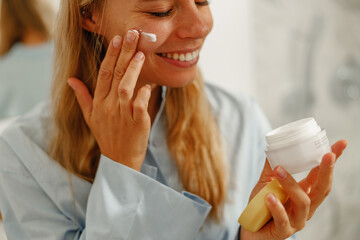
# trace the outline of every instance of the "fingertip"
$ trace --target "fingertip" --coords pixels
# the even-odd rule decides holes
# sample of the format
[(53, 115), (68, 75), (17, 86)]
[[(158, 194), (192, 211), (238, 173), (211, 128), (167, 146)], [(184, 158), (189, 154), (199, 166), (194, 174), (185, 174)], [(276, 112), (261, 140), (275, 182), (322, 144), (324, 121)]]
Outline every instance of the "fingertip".
[(327, 158), (333, 158), (334, 157), (335, 159), (336, 155), (336, 154), (332, 152), (329, 152), (325, 154), (324, 157)]
[(348, 145), (348, 141), (344, 139), (337, 141), (336, 143), (331, 146), (332, 151), (338, 155), (340, 156), (343, 151), (347, 146)]
[(277, 203), (277, 198), (273, 193), (269, 193), (266, 195), (266, 199), (268, 203), (272, 205), (276, 205)]
[(285, 179), (287, 177), (287, 173), (285, 169), (281, 166), (279, 165), (280, 166), (276, 166), (274, 170), (275, 170), (276, 176), (281, 179)]
[(151, 86), (150, 84), (146, 84), (142, 86), (138, 91), (137, 96), (135, 100), (135, 101), (139, 101), (143, 102), (148, 105), (149, 99), (150, 101), (151, 93)]
[[(143, 94), (145, 96), (144, 99), (145, 102), (148, 102), (151, 96), (152, 91), (151, 86), (150, 84), (146, 84), (142, 87), (140, 88), (142, 89), (140, 89), (138, 94)], [(140, 91), (143, 91), (143, 93), (140, 93)]]
[(67, 81), (68, 85), (74, 90), (75, 90), (75, 83), (76, 79), (72, 78), (69, 78)]
[(134, 58), (135, 60), (140, 61), (144, 59), (145, 57), (144, 53), (140, 51), (138, 52), (137, 52)]
[(348, 144), (348, 141), (345, 139), (340, 140), (341, 143), (344, 150), (347, 146)]
[(112, 44), (115, 49), (120, 49), (121, 43), (122, 43), (122, 39), (121, 37), (117, 35), (117, 36), (114, 37), (112, 41)]
[(148, 89), (152, 90), (152, 88), (150, 84), (147, 84), (144, 86)]

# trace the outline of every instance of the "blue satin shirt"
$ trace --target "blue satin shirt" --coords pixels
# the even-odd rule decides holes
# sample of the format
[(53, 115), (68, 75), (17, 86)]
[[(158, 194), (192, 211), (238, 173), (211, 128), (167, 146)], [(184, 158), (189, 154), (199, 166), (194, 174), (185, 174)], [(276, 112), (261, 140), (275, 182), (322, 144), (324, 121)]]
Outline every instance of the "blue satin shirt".
[(228, 192), (228, 199), (225, 205), (223, 218), (220, 224), (207, 217), (212, 206), (198, 196), (184, 190), (178, 175), (176, 167), (166, 145), (166, 118), (164, 110), (165, 94), (167, 88), (163, 87), (163, 102), (151, 129), (146, 157), (140, 173), (101, 155), (95, 181), (91, 183), (70, 174), (55, 161), (48, 156), (48, 133), (50, 122), (50, 104), (41, 104), (27, 115), (19, 118), (0, 134), (0, 210), (3, 216), (5, 229), (9, 239), (42, 239), (46, 240), (59, 239), (92, 239), (169, 240), (203, 240), (207, 239), (222, 240), (238, 239), (238, 217), (246, 206), (251, 192), (259, 177), (265, 161), (265, 143), (264, 136), (270, 129), (269, 124), (253, 100), (240, 94), (234, 95), (207, 83), (205, 89), (222, 136), (230, 168)]

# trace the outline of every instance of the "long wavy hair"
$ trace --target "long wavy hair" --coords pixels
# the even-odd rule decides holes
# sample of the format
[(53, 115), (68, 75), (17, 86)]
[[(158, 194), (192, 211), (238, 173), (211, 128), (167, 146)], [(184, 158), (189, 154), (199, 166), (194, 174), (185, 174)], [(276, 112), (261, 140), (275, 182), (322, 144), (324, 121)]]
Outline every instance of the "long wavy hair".
[[(103, 8), (107, 1), (95, 0), (62, 0), (58, 17), (57, 31), (55, 35), (55, 54), (53, 100), (54, 129), (50, 147), (50, 155), (70, 172), (86, 180), (93, 182), (101, 154), (96, 141), (85, 121), (72, 89), (68, 85), (66, 80), (70, 77), (76, 77), (85, 83), (92, 95), (96, 85), (98, 71), (106, 50), (101, 36), (88, 32), (81, 27), (81, 12), (83, 8), (90, 12), (95, 8)], [(199, 73), (194, 82), (185, 87), (179, 88), (169, 88), (166, 97), (165, 110), (168, 122), (167, 135), (167, 142), (168, 148), (177, 166), (184, 189), (201, 197), (213, 206), (210, 216), (218, 221), (222, 218), (223, 206), (226, 200), (227, 190), (227, 168), (225, 162), (221, 139), (218, 127), (205, 94), (203, 81)]]
[(53, 26), (54, 14), (54, 10), (48, 1), (40, 0), (0, 0), (1, 7), (0, 18), (0, 56), (6, 55), (15, 43), (20, 42), (27, 31), (33, 31), (38, 33), (47, 39), (51, 39), (52, 33), (50, 30)]

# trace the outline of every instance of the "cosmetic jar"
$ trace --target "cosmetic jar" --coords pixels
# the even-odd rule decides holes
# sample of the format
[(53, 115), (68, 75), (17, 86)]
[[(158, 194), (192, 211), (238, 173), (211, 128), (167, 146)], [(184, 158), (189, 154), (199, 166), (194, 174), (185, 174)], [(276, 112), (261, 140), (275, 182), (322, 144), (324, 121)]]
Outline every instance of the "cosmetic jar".
[(266, 149), (265, 151), (270, 164), (272, 168), (280, 165), (291, 174), (299, 173), (310, 169), (319, 165), (322, 159), (323, 155), (331, 151), (330, 145), (325, 130), (319, 127), (314, 118), (308, 118), (296, 121), (275, 129), (270, 132), (265, 136), (266, 142)]

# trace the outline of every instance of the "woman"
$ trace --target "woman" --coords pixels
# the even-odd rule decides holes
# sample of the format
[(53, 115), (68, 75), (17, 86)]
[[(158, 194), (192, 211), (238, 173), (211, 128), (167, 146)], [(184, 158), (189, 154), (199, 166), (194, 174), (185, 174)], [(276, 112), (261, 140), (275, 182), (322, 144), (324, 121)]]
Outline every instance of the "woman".
[(50, 79), (52, 72), (52, 66), (51, 65), (53, 44), (49, 41), (51, 37), (50, 27), (52, 27), (53, 17), (53, 11), (48, 1), (40, 0), (0, 0), (0, 85), (0, 119), (12, 117), (22, 114), (28, 111), (38, 103), (50, 97)]
[[(333, 164), (344, 149), (347, 142), (341, 140), (333, 146), (333, 153), (325, 155), (321, 165), (299, 184), (279, 166), (273, 171), (265, 160), (263, 136), (270, 128), (255, 102), (244, 97), (234, 97), (216, 87), (204, 84), (197, 70), (198, 52), (212, 27), (212, 18), (207, 1), (176, 0), (172, 1), (116, 0), (62, 0), (56, 42), (55, 79), (52, 106), (43, 105), (15, 123), (1, 134), (0, 206), (8, 235), (15, 239), (232, 239), (286, 239), (301, 229), (330, 191)], [(237, 220), (252, 190), (252, 197), (268, 182), (276, 176), (291, 198), (284, 208), (272, 194), (267, 196), (267, 203), (274, 219), (258, 232), (250, 233), (238, 227)], [(155, 33), (157, 42), (146, 41), (140, 32)]]

